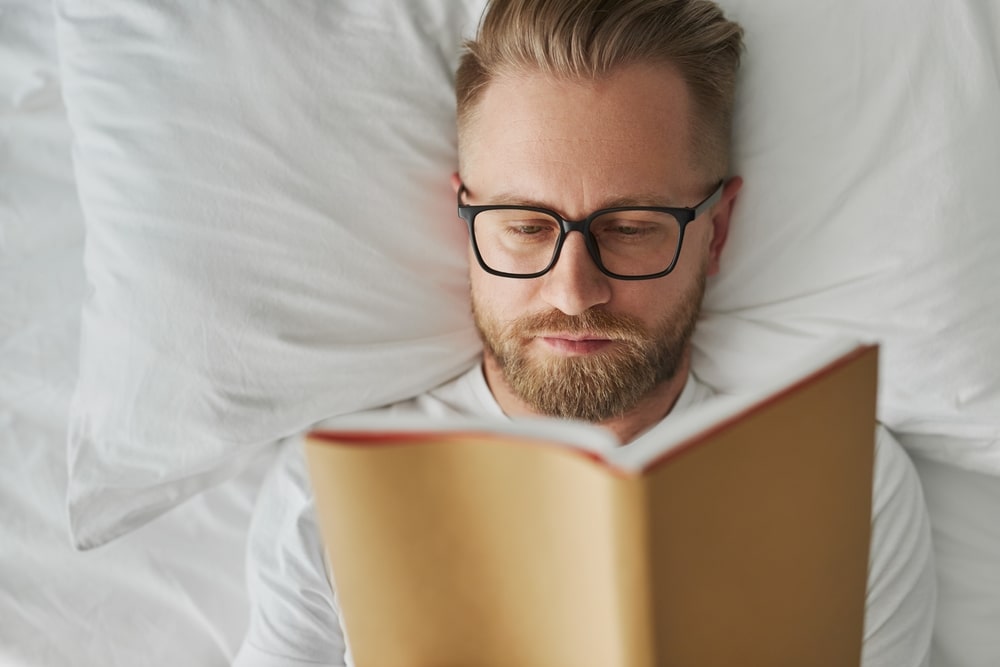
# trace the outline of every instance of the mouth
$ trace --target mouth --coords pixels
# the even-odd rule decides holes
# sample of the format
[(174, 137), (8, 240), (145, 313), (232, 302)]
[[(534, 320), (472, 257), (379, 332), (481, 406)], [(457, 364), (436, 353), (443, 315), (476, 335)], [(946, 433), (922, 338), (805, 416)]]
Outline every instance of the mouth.
[(564, 355), (577, 356), (592, 354), (600, 351), (612, 345), (615, 340), (596, 334), (545, 333), (535, 336), (537, 340), (550, 350)]

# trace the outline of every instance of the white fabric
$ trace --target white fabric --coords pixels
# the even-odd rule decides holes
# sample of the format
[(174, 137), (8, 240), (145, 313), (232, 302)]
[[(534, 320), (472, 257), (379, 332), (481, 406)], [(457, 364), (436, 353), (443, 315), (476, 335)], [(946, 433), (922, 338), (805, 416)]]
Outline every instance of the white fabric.
[[(375, 405), (425, 390), (467, 363), (477, 351), (465, 305), (462, 229), (452, 210), (447, 175), (455, 167), (451, 78), (459, 35), (473, 26), (482, 1), (302, 1), (276, 10), (271, 3), (58, 0), (60, 47), (88, 234), (86, 264), (91, 293), (84, 314), (80, 379), (72, 408), (69, 505), (76, 543), (89, 547), (127, 531), (239, 469), (253, 452), (317, 419)], [(736, 115), (735, 169), (747, 177), (720, 277), (709, 288), (709, 312), (696, 337), (695, 369), (722, 389), (754, 384), (776, 356), (793, 357), (815, 338), (843, 334), (884, 341), (882, 419), (895, 429), (976, 437), (988, 447), (931, 449), (926, 456), (1000, 472), (1000, 313), (998, 300), (1000, 192), (991, 181), (1000, 168), (997, 6), (973, 0), (776, 2), (722, 1), (746, 27), (748, 48)]]
[[(340, 624), (337, 604), (328, 578), (314, 513), (314, 504), (299, 440), (290, 442), (262, 487), (251, 528), (248, 563), (248, 579), (252, 608), (249, 632), (234, 663), (235, 667), (288, 667), (300, 665), (351, 665)], [(873, 501), (873, 522), (863, 658), (863, 667), (913, 667), (927, 664), (934, 614), (935, 587), (929, 525), (917, 477), (907, 456), (887, 431), (880, 428), (877, 440)], [(418, 398), (386, 408), (385, 412), (400, 415), (417, 413), (437, 417), (476, 416), (503, 417), (503, 413), (488, 388), (478, 365), (464, 375)], [(711, 398), (712, 392), (691, 375), (671, 414), (676, 414)]]
[(1000, 475), (1000, 232), (1000, 188), (996, 187), (1000, 153), (1000, 3), (975, 0), (797, 1), (722, 0), (721, 4), (746, 28), (747, 55), (739, 84), (735, 122), (734, 171), (746, 177), (718, 278), (711, 283), (706, 303), (707, 315), (696, 337), (695, 369), (705, 381), (723, 390), (754, 386), (777, 359), (796, 356), (821, 336), (840, 335), (881, 342), (880, 419), (899, 432), (951, 435), (920, 451), (926, 457)]
[[(71, 416), (69, 508), (76, 542), (89, 547), (127, 531), (239, 469), (253, 453), (315, 420), (419, 393), (459, 370), (479, 349), (467, 315), (462, 229), (454, 214), (447, 176), (455, 166), (451, 80), (460, 32), (472, 29), (483, 1), (305, 0), (276, 8), (272, 2), (57, 0), (59, 39), (82, 203), (87, 217), (87, 282), (80, 375)], [(696, 336), (695, 370), (719, 388), (754, 385), (776, 359), (794, 357), (815, 339), (844, 334), (884, 342), (881, 417), (900, 431), (964, 436), (986, 446), (933, 448), (924, 454), (976, 469), (1000, 471), (1000, 296), (999, 189), (992, 183), (1000, 168), (999, 13), (995, 4), (973, 0), (721, 1), (746, 26), (748, 46), (736, 113), (735, 169), (746, 177), (721, 275), (709, 287), (707, 316)]]
[[(80, 556), (68, 547), (64, 538), (65, 420), (75, 376), (80, 301), (88, 287), (82, 264), (83, 225), (68, 159), (70, 133), (63, 114), (50, 5), (34, 0), (5, 0), (0, 13), (0, 257), (0, 527), (0, 581), (6, 582), (0, 600), (0, 663), (7, 665), (189, 665), (225, 663), (244, 632), (245, 596), (241, 588), (243, 527), (254, 488), (251, 479), (203, 497), (111, 550)], [(940, 648), (935, 667), (1000, 665), (1000, 652), (995, 643), (999, 593), (991, 565), (1000, 562), (1000, 540), (986, 528), (997, 513), (993, 478), (936, 466), (934, 475), (923, 474), (934, 527), (941, 586), (941, 605), (935, 640)], [(755, 151), (756, 176), (779, 182), (773, 194), (748, 183), (724, 262), (736, 261), (736, 243), (753, 246), (753, 239), (739, 240), (738, 226), (748, 230), (751, 187), (759, 189), (758, 202), (770, 194), (786, 198), (801, 194), (805, 206), (823, 187), (804, 193), (795, 187), (803, 161), (787, 157), (769, 164), (767, 147), (782, 145), (780, 129), (790, 122), (788, 101), (808, 102), (813, 81), (805, 73), (786, 81), (787, 73), (811, 64), (809, 57), (778, 61), (786, 44), (751, 44), (744, 73), (757, 92), (745, 85), (736, 122), (743, 128), (771, 128), (759, 141), (738, 140), (737, 153)], [(972, 50), (994, 45), (998, 35), (996, 3), (949, 2), (933, 8), (924, 1), (904, 7), (893, 1), (880, 6), (889, 17), (879, 25), (883, 48), (899, 48), (898, 67), (913, 63), (906, 76), (919, 91), (935, 85), (922, 67), (944, 68)], [(200, 96), (169, 100), (179, 111), (230, 85), (254, 86), (259, 84), (217, 79), (224, 68), (169, 68), (152, 58), (134, 65), (148, 75), (122, 81), (119, 60), (70, 76), (110, 87), (127, 99), (129, 86), (144, 84), (150, 76), (161, 86), (189, 76), (202, 86)], [(849, 21), (857, 3), (789, 2), (728, 3), (748, 25), (751, 41), (795, 38), (795, 24), (814, 12), (831, 20)], [(88, 124), (108, 123), (103, 130), (91, 126), (91, 135), (122, 139), (105, 145), (130, 160), (118, 170), (149, 172), (155, 157), (190, 150), (192, 141), (140, 160), (121, 125), (142, 120), (111, 109), (112, 113), (88, 115)], [(929, 436), (916, 443), (901, 433), (908, 446), (937, 455), (943, 453), (973, 468), (994, 456), (995, 438), (965, 439)], [(955, 182), (955, 194), (968, 198), (948, 218), (949, 230), (998, 218), (976, 218), (995, 188), (973, 186)], [(314, 8), (319, 19), (341, 10), (333, 1), (286, 6), (270, 26), (255, 26), (274, 46), (287, 42), (285, 23), (306, 7)], [(988, 114), (993, 82), (975, 67), (954, 69), (955, 81), (966, 93), (983, 95), (983, 115)], [(109, 20), (64, 29), (101, 30), (111, 40), (103, 47), (117, 52), (118, 28), (128, 28), (142, 2), (119, 6), (120, 26)], [(161, 11), (187, 12), (193, 27), (211, 28), (212, 19), (188, 1), (145, 10), (149, 16)], [(860, 88), (880, 82), (878, 73), (867, 69), (865, 54), (843, 51)], [(442, 94), (425, 112), (426, 141), (436, 141), (436, 131), (450, 131), (439, 112), (445, 102)], [(148, 214), (174, 196), (164, 184), (130, 204)], [(372, 31), (365, 54), (365, 67), (393, 57), (385, 42)], [(971, 292), (987, 310), (994, 294), (988, 273), (970, 292), (948, 294), (967, 301)], [(943, 41), (966, 24), (969, 40), (957, 54), (941, 53)], [(89, 382), (87, 389), (110, 401), (109, 410), (144, 401), (142, 395), (118, 404), (123, 398)], [(926, 163), (918, 170), (924, 181), (950, 177), (944, 166)], [(915, 56), (913, 39), (895, 33), (914, 26), (927, 48), (924, 55)], [(86, 150), (78, 146), (78, 168), (100, 181)], [(839, 120), (817, 102), (814, 117), (820, 129)], [(395, 85), (392, 65), (384, 65), (371, 85)], [(113, 265), (105, 252), (93, 249), (88, 261), (100, 270)], [(835, 35), (824, 29), (805, 33), (819, 48)], [(373, 152), (366, 163), (393, 169), (383, 150)], [(451, 156), (427, 157), (429, 169), (450, 168)], [(774, 358), (784, 350), (777, 345), (754, 351), (752, 357)], [(837, 150), (836, 169), (848, 171), (852, 153)], [(941, 326), (956, 321), (946, 303), (940, 305)], [(280, 57), (315, 61), (304, 44), (302, 53), (282, 53)], [(809, 159), (808, 168), (829, 174), (828, 161)], [(132, 358), (126, 349), (105, 361), (115, 366)], [(925, 21), (947, 28), (940, 36), (926, 35)], [(343, 115), (326, 121), (330, 132), (346, 127)], [(187, 52), (193, 59), (206, 36), (200, 32)], [(724, 348), (714, 350), (719, 367), (731, 363)], [(421, 11), (416, 1), (396, 4), (398, 11)], [(758, 78), (777, 66), (773, 80), (755, 83), (750, 71)], [(986, 148), (995, 130), (978, 128)], [(947, 18), (970, 12), (976, 20), (970, 23)], [(767, 92), (785, 85), (779, 105)], [(968, 320), (971, 333), (988, 311)], [(141, 44), (140, 34), (121, 43), (122, 47)], [(779, 341), (785, 331), (778, 322), (771, 337)], [(153, 355), (157, 364), (170, 365), (170, 357)], [(119, 246), (127, 250), (135, 237), (124, 237)], [(164, 48), (164, 59), (185, 54)], [(422, 283), (416, 280), (396, 288), (405, 291)], [(947, 265), (948, 246), (935, 264)], [(128, 305), (141, 313), (145, 303), (137, 300)], [(424, 99), (424, 92), (405, 102), (416, 105)], [(186, 183), (186, 173), (175, 173), (175, 182)], [(87, 107), (88, 98), (73, 100), (69, 103)], [(321, 20), (316, 28), (336, 36)], [(734, 368), (743, 368), (745, 357), (737, 356)], [(800, 42), (795, 53), (813, 52)], [(141, 279), (122, 270), (122, 280)], [(937, 344), (941, 350), (951, 339), (945, 335)], [(193, 555), (188, 548), (196, 542), (203, 546)], [(951, 104), (949, 95), (931, 108)], [(960, 262), (955, 276), (969, 274)], [(173, 37), (176, 50), (182, 47), (180, 35)], [(99, 352), (85, 345), (84, 356)], [(947, 277), (933, 292), (953, 282)], [(962, 378), (961, 363), (952, 378)], [(168, 460), (161, 470), (177, 468)], [(878, 174), (878, 164), (864, 175)], [(414, 147), (416, 138), (399, 146)], [(803, 265), (815, 256), (804, 254)]]
[(246, 631), (244, 568), (246, 527), (262, 471), (251, 471), (223, 488), (212, 489), (170, 515), (102, 549), (82, 554), (74, 550), (68, 537), (65, 512), (66, 460), (66, 419), (77, 368), (80, 313), (86, 286), (83, 265), (83, 221), (72, 177), (69, 129), (61, 99), (52, 7), (37, 0), (6, 0), (0, 4), (0, 665), (7, 667), (140, 667), (228, 665)]
[[(1000, 532), (1000, 477), (967, 470), (918, 456), (914, 461), (922, 483), (930, 516), (938, 582), (937, 619), (934, 632), (931, 664), (935, 667), (993, 667), (1000, 664)], [(905, 444), (910, 435), (899, 438)]]
[(479, 349), (467, 310), (463, 226), (456, 217), (448, 178), (455, 165), (453, 76), (461, 33), (477, 18), (456, 2), (246, 2), (232, 3), (66, 0), (57, 4), (61, 58), (80, 192), (87, 219), (86, 268), (92, 290), (84, 309), (80, 377), (71, 412), (69, 510), (76, 543), (86, 549), (126, 532), (239, 469), (261, 449), (321, 418), (395, 401), (427, 389), (467, 366)]

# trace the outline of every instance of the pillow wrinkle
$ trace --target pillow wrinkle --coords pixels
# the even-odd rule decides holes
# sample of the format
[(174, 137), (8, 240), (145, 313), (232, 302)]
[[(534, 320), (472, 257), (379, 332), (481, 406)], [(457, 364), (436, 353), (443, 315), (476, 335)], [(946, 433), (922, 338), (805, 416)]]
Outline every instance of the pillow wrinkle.
[[(447, 178), (457, 168), (453, 81), (462, 36), (475, 29), (485, 0), (342, 1), (304, 0), (279, 7), (271, 2), (56, 0), (60, 72), (74, 143), (75, 170), (86, 223), (85, 269), (92, 290), (84, 306), (79, 376), (70, 415), (68, 505), (75, 542), (90, 547), (133, 529), (195, 493), (224, 480), (273, 443), (324, 418), (385, 404), (420, 393), (470, 367), (480, 350), (467, 303), (467, 242)], [(820, 338), (851, 336), (882, 343), (880, 418), (901, 434), (954, 434), (952, 440), (908, 438), (911, 451), (1000, 473), (998, 448), (967, 444), (1000, 441), (1000, 309), (988, 307), (1000, 282), (1000, 190), (993, 182), (1000, 166), (997, 11), (985, 2), (914, 0), (762, 3), (722, 0), (725, 11), (745, 26), (747, 47), (734, 120), (733, 169), (745, 177), (719, 275), (711, 279), (694, 344), (694, 373), (723, 392), (757, 385), (781, 361), (793, 362)]]

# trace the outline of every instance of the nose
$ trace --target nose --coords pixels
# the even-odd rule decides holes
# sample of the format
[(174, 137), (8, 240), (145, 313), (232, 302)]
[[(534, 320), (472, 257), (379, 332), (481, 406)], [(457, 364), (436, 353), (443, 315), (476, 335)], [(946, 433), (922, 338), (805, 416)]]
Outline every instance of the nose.
[(547, 303), (567, 315), (576, 316), (594, 306), (606, 303), (610, 300), (611, 292), (610, 278), (602, 273), (589, 253), (582, 233), (569, 233), (564, 240), (557, 262), (548, 273), (541, 277), (543, 281), (541, 296)]

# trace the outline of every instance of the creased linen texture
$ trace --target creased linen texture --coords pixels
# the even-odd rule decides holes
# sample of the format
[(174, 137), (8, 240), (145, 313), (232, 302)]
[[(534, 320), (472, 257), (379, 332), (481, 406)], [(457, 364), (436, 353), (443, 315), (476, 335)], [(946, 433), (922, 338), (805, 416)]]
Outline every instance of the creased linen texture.
[[(461, 35), (473, 30), (483, 2), (304, 1), (279, 6), (262, 0), (237, 3), (56, 0), (56, 20), (63, 93), (72, 130), (75, 173), (86, 229), (79, 377), (69, 410), (68, 508), (75, 545), (90, 548), (135, 529), (270, 452), (275, 442), (325, 418), (415, 395), (468, 368), (480, 348), (468, 315), (464, 229), (456, 217), (448, 177), (456, 168), (452, 77)], [(880, 417), (914, 457), (996, 479), (1000, 471), (1000, 190), (994, 182), (1000, 168), (1000, 12), (995, 2), (908, 0), (818, 2), (722, 0), (723, 7), (746, 27), (747, 52), (738, 90), (732, 172), (745, 176), (720, 274), (709, 282), (705, 313), (695, 335), (694, 373), (724, 393), (755, 385), (822, 338), (849, 336), (882, 343)], [(993, 512), (989, 492), (965, 514), (939, 505), (943, 475), (926, 474), (938, 555), (960, 548), (969, 559), (940, 559), (939, 576), (949, 616), (938, 623), (937, 651), (990, 661), (984, 641), (957, 641), (948, 628), (963, 627), (962, 637), (987, 638), (997, 622), (994, 581), (966, 576), (960, 565), (1000, 553), (989, 534), (941, 524), (947, 516), (964, 516), (970, 525)], [(959, 545), (953, 536), (977, 537)]]
[(260, 467), (201, 495), (161, 520), (100, 549), (82, 553), (72, 548), (66, 525), (66, 437), (68, 409), (77, 373), (81, 306), (87, 290), (83, 262), (84, 226), (71, 163), (71, 133), (63, 104), (52, 6), (36, 0), (0, 1), (0, 665), (7, 667), (159, 667), (163, 665), (228, 665), (246, 629), (247, 603), (243, 566), (247, 525), (262, 473)]
[(274, 442), (330, 415), (380, 405), (424, 390), (468, 367), (479, 348), (467, 306), (463, 231), (454, 214), (448, 176), (454, 168), (452, 71), (467, 12), (446, 4), (300, 2), (293, 9), (272, 3), (102, 2), (68, 0), (57, 4), (61, 59), (79, 188), (87, 225), (85, 261), (91, 292), (84, 308), (79, 382), (70, 414), (69, 513), (77, 545), (94, 547), (153, 518), (191, 495), (234, 474)]
[[(469, 367), (479, 347), (467, 314), (463, 231), (447, 180), (456, 163), (451, 83), (460, 33), (473, 30), (482, 0), (236, 2), (68, 0), (7, 0), (0, 9), (0, 486), (0, 572), (11, 585), (0, 598), (0, 663), (142, 664), (165, 636), (184, 636), (159, 658), (178, 665), (227, 660), (245, 625), (239, 546), (254, 492), (253, 472), (220, 485), (274, 445), (313, 421), (418, 393)], [(998, 515), (1000, 388), (1000, 233), (1000, 143), (1000, 5), (993, 0), (721, 1), (746, 28), (748, 46), (737, 99), (733, 171), (745, 177), (720, 275), (709, 284), (707, 310), (695, 337), (695, 373), (723, 391), (752, 385), (823, 337), (845, 334), (883, 342), (881, 416), (917, 461), (931, 512), (940, 583), (935, 665), (999, 664), (1000, 582), (990, 574), (1000, 552), (994, 517)], [(212, 565), (208, 579), (175, 548), (184, 540), (200, 540), (196, 559)], [(66, 546), (65, 504), (77, 548), (115, 542), (83, 555)], [(174, 630), (145, 619), (162, 619), (169, 608)], [(196, 497), (140, 531), (147, 521)]]

